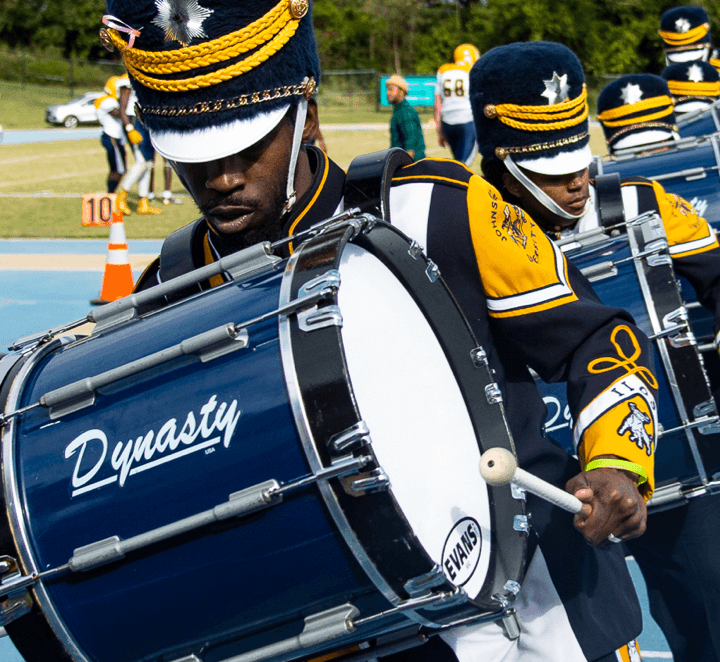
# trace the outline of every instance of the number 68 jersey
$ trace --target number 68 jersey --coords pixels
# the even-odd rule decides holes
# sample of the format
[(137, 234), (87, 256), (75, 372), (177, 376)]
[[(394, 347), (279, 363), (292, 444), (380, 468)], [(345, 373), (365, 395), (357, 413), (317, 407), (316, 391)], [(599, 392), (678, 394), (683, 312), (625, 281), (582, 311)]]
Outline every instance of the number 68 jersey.
[(465, 63), (447, 63), (440, 67), (437, 74), (436, 95), (441, 98), (441, 118), (444, 123), (453, 125), (473, 122), (472, 111), (469, 98), (469, 72), (472, 65)]

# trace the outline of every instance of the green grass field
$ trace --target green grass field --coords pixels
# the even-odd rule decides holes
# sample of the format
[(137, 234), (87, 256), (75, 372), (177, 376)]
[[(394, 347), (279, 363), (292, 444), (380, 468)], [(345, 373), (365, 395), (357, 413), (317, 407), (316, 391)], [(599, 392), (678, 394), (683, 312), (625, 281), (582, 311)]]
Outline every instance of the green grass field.
[[(109, 229), (102, 227), (83, 227), (80, 222), (82, 195), (90, 193), (98, 193), (106, 190), (107, 165), (105, 153), (98, 140), (73, 141), (16, 145), (0, 145), (0, 238), (107, 238)], [(337, 108), (321, 108), (321, 121), (329, 155), (345, 169), (356, 155), (388, 148), (390, 135), (387, 129), (364, 131), (335, 131), (331, 125), (342, 124), (388, 124), (390, 115), (388, 110), (377, 112), (368, 109), (352, 110)], [(44, 110), (47, 105), (68, 101), (68, 91), (56, 88), (23, 87), (18, 84), (0, 83), (0, 123), (7, 129), (26, 129), (45, 128)], [(127, 238), (161, 238), (197, 217), (197, 209), (175, 177), (173, 191), (183, 200), (183, 204), (163, 205), (154, 203), (164, 211), (160, 216), (129, 216), (125, 220)], [(428, 157), (450, 158), (449, 150), (438, 147), (435, 131), (425, 130)], [(591, 146), (596, 154), (606, 152), (600, 129), (593, 128)], [(162, 168), (157, 166), (155, 191), (162, 190)], [(479, 157), (473, 165), (473, 171), (480, 172)], [(131, 192), (130, 207), (135, 208), (136, 198)], [(430, 118), (429, 112), (423, 112), (423, 122)]]

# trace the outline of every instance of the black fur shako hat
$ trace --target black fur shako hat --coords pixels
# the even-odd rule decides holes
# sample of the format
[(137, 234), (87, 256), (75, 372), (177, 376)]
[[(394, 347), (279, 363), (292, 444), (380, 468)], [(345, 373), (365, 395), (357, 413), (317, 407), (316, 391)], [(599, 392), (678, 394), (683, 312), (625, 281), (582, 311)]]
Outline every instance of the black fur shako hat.
[(564, 174), (581, 170), (589, 165), (592, 157), (589, 146), (588, 109), (584, 74), (581, 63), (572, 51), (561, 44), (549, 42), (526, 42), (496, 47), (483, 55), (473, 67), (470, 74), (470, 96), (479, 148), (484, 159), (510, 160), (529, 170), (545, 174)]
[(597, 116), (602, 125), (609, 151), (669, 140), (677, 137), (676, 119), (673, 108), (673, 103), (667, 83), (662, 77), (651, 74), (631, 74), (622, 76), (607, 85), (598, 96), (597, 105)]
[[(194, 142), (186, 140), (180, 150), (203, 151), (212, 142), (218, 149), (208, 149), (208, 155), (237, 151), (256, 142), (275, 127), (290, 105), (296, 104), (300, 96), (310, 98), (319, 82), (320, 66), (312, 24), (312, 8), (309, 0), (106, 0), (107, 14), (102, 21), (109, 29), (101, 31), (102, 38), (120, 50), (138, 100), (139, 117), (149, 130), (156, 148), (170, 138), (168, 149), (173, 152), (178, 138), (205, 131), (207, 135)], [(233, 142), (223, 149), (222, 142)]]
[(711, 46), (710, 22), (708, 14), (702, 7), (689, 5), (685, 5), (672, 8), (663, 13), (661, 17), (659, 34), (663, 40), (663, 46), (668, 63), (702, 59), (707, 60)]
[(691, 61), (693, 62), (675, 63), (670, 65), (660, 74), (667, 82), (669, 90), (674, 99), (676, 113), (678, 114), (701, 110), (710, 106), (720, 98), (720, 74), (714, 66), (708, 62), (702, 61)]

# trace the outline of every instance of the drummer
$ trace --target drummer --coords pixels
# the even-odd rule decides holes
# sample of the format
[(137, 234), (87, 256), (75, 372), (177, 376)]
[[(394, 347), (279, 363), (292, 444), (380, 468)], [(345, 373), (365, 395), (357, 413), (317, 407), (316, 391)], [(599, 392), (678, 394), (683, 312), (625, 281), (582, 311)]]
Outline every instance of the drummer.
[[(392, 182), (389, 199), (393, 220), (408, 235), (419, 237), (465, 311), (488, 357), (501, 391), (522, 467), (572, 492), (585, 502), (583, 512), (575, 517), (528, 496), (533, 523), (526, 578), (516, 601), (519, 637), (496, 621), (443, 634), (450, 647), (438, 637), (408, 654), (415, 659), (504, 660), (611, 661), (641, 630), (641, 612), (621, 549), (608, 538), (630, 539), (643, 533), (647, 500), (653, 491), (653, 447), (641, 448), (616, 432), (635, 406), (647, 414), (646, 433), (654, 436), (656, 387), (649, 343), (626, 312), (599, 304), (585, 281), (526, 215), (503, 201), (487, 182), (456, 161), (426, 159), (404, 167)], [(343, 208), (344, 173), (323, 151), (304, 145), (319, 119), (314, 94), (320, 73), (309, 8), (305, 0), (228, 0), (209, 3), (174, 0), (175, 12), (161, 11), (153, 0), (107, 0), (109, 39), (120, 49), (138, 97), (139, 116), (148, 127), (155, 149), (168, 159), (202, 211), (202, 218), (166, 240), (161, 259), (142, 276), (141, 288), (214, 261), (255, 242), (277, 240), (326, 219)], [(569, 380), (573, 415), (586, 421), (583, 431), (586, 442), (580, 462), (550, 442), (542, 433), (545, 409), (527, 365), (549, 380)], [(588, 366), (598, 359), (611, 362), (611, 370), (591, 372)], [(629, 387), (621, 398), (613, 387), (621, 382)], [(183, 74), (165, 73), (164, 61)], [(632, 366), (616, 357), (633, 356)]]
[(664, 12), (661, 16), (659, 33), (662, 39), (664, 52), (667, 64), (700, 60), (709, 61), (712, 49), (712, 41), (709, 16), (706, 10), (699, 6), (685, 5), (672, 8)]
[(666, 81), (674, 102), (674, 109), (676, 117), (680, 120), (687, 113), (704, 110), (710, 107), (720, 99), (720, 74), (717, 69), (708, 62), (702, 61), (694, 61), (685, 63), (674, 63), (665, 68), (661, 75)]
[[(663, 631), (677, 661), (720, 661), (720, 635), (712, 624), (720, 622), (720, 570), (717, 563), (717, 551), (720, 544), (720, 496), (707, 495), (690, 501), (687, 505), (651, 515), (648, 519), (648, 533), (642, 540), (630, 541), (627, 547), (639, 563), (648, 587), (651, 611)], [(655, 120), (647, 118), (651, 105), (656, 110), (673, 90), (672, 81), (668, 80), (668, 88), (663, 83), (670, 71), (672, 75), (688, 70), (688, 66), (702, 66), (709, 80), (718, 80), (717, 74), (709, 64), (700, 62), (671, 64), (665, 71), (662, 79), (650, 74), (637, 74), (620, 77), (602, 90), (598, 98), (598, 112), (611, 156), (630, 143), (643, 154), (667, 149), (667, 136), (658, 133)], [(715, 312), (715, 331), (718, 331), (718, 301), (720, 297), (720, 250), (715, 246), (699, 250), (695, 255), (681, 256), (673, 255), (676, 271), (690, 280), (703, 304)], [(687, 213), (686, 222), (696, 224), (705, 235), (704, 220), (696, 215), (681, 197), (677, 202)], [(631, 84), (641, 98), (634, 104), (621, 103), (622, 93)], [(622, 137), (619, 128), (606, 118), (613, 114), (626, 120)], [(670, 125), (674, 125), (673, 113), (662, 119)], [(671, 224), (664, 222), (672, 245)], [(671, 141), (677, 139), (677, 134), (672, 130)], [(634, 113), (643, 103), (647, 107)]]
[[(506, 198), (530, 213), (549, 236), (557, 239), (599, 227), (602, 219), (588, 168), (592, 158), (589, 150), (559, 157), (549, 152), (545, 129), (553, 111), (568, 121), (576, 99), (584, 93), (584, 74), (578, 58), (561, 44), (536, 42), (499, 47), (485, 54), (471, 71), (470, 90), (484, 173)], [(652, 613), (662, 625), (677, 661), (716, 660), (720, 649), (720, 637), (712, 624), (720, 621), (720, 571), (716, 559), (720, 536), (720, 500), (709, 496), (694, 500), (687, 506), (648, 516), (648, 534), (628, 545), (640, 563), (650, 590)], [(627, 219), (649, 210), (658, 210), (664, 223), (675, 268), (693, 283), (702, 302), (717, 314), (720, 295), (720, 246), (708, 225), (683, 199), (665, 192), (659, 184), (640, 178), (624, 181), (619, 192)], [(606, 134), (610, 151), (672, 140), (677, 135), (672, 104), (665, 81), (660, 76), (632, 75), (611, 83), (597, 100), (601, 118), (607, 123)], [(564, 138), (568, 145), (581, 145), (587, 141), (587, 124), (566, 129)]]

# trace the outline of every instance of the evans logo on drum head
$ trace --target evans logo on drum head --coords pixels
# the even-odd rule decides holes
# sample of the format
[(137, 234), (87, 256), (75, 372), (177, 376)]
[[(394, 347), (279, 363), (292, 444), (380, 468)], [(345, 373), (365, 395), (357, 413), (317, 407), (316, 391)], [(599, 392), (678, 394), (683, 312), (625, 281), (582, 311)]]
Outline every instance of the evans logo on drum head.
[(443, 569), (448, 579), (456, 586), (463, 586), (471, 579), (479, 563), (482, 544), (481, 530), (478, 523), (474, 518), (466, 517), (457, 522), (448, 536), (443, 549), (442, 560)]

